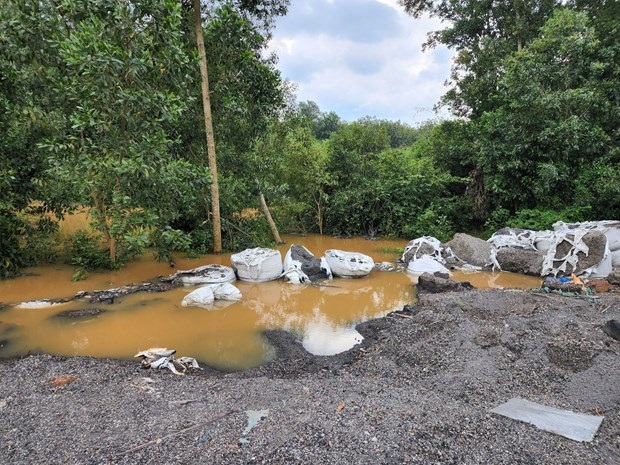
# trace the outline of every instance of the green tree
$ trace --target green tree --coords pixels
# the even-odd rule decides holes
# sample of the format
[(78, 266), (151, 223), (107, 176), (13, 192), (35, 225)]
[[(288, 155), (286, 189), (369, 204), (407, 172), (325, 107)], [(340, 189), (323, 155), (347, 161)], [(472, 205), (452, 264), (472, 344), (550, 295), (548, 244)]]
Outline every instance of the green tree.
[(308, 128), (298, 127), (286, 132), (281, 149), (280, 179), (286, 186), (286, 195), (290, 203), (297, 207), (293, 209), (296, 214), (298, 227), (304, 230), (309, 229), (323, 234), (324, 230), (326, 203), (328, 199), (327, 190), (332, 183), (332, 178), (327, 169), (328, 159), (324, 144), (320, 143), (312, 134)]
[(441, 203), (441, 210), (455, 228), (460, 231), (467, 231), (481, 228), (486, 220), (487, 208), (487, 201), (482, 172), (477, 166), (478, 160), (478, 150), (476, 143), (475, 125), (471, 121), (463, 120), (448, 120), (437, 124), (428, 124), (421, 127), (419, 131), (419, 135), (413, 147), (417, 156), (431, 158), (438, 169), (451, 175), (450, 181), (447, 185), (446, 197), (437, 200)]
[(371, 160), (380, 152), (390, 147), (390, 138), (386, 127), (373, 119), (367, 118), (353, 123), (343, 125), (328, 141), (328, 152), (329, 156), (328, 169), (333, 176), (339, 188), (358, 183), (360, 179), (365, 179)]
[(400, 127), (399, 123), (392, 123), (367, 118), (342, 126), (327, 143), (328, 155), (328, 171), (333, 180), (326, 190), (327, 198), (325, 213), (325, 228), (330, 233), (353, 235), (365, 234), (371, 236), (382, 235), (406, 237), (418, 232), (433, 224), (434, 232), (441, 230), (447, 235), (451, 227), (439, 200), (448, 195), (447, 188), (454, 179), (446, 171), (439, 169), (430, 156), (417, 154), (414, 147), (391, 148), (394, 139), (390, 137), (390, 128)]
[[(575, 188), (577, 179), (585, 180), (604, 165), (615, 167), (620, 160), (618, 146), (618, 100), (609, 99), (609, 84), (604, 82), (606, 76), (613, 77), (612, 69), (617, 65), (608, 62), (608, 49), (602, 45), (586, 14), (567, 9), (558, 9), (541, 30), (540, 37), (532, 41), (520, 51), (504, 61), (505, 73), (499, 81), (499, 104), (496, 110), (484, 114), (479, 121), (480, 137), (478, 143), (489, 189), (493, 194), (496, 204), (515, 212), (524, 208), (543, 208), (560, 209), (565, 206), (579, 203)], [(611, 212), (616, 211), (620, 199), (613, 197), (613, 190), (604, 195)], [(608, 171), (602, 178), (613, 179), (618, 175)], [(615, 75), (616, 90), (620, 83)]]
[(342, 123), (340, 118), (334, 111), (326, 112), (322, 112), (317, 104), (312, 101), (307, 101), (298, 103), (297, 110), (297, 114), (302, 122), (302, 124), (310, 128), (315, 137), (319, 140), (327, 140), (333, 133), (337, 131)]
[[(269, 171), (267, 160), (257, 159), (257, 151), (254, 147), (266, 134), (271, 121), (279, 116), (285, 104), (286, 88), (275, 66), (275, 57), (264, 54), (270, 30), (264, 30), (270, 22), (264, 15), (277, 14), (282, 11), (270, 2), (264, 2), (265, 8), (256, 10), (260, 2), (208, 2), (203, 9), (205, 45), (209, 63), (208, 73), (214, 133), (218, 155), (218, 173), (221, 179), (221, 212), (223, 224), (223, 240), (226, 248), (236, 247), (241, 243), (231, 235), (238, 234), (241, 228), (238, 215), (242, 209), (257, 207), (258, 195), (256, 178)], [(205, 157), (202, 115), (199, 100), (195, 99), (191, 110), (177, 131), (182, 141), (178, 147), (181, 156), (187, 157), (195, 163), (204, 163)], [(207, 206), (184, 221), (183, 229), (193, 231), (199, 242), (212, 239), (202, 232), (203, 224), (212, 220), (201, 212), (209, 211)], [(246, 237), (255, 237), (251, 232)], [(243, 227), (249, 227), (246, 220)], [(233, 192), (224, 192), (228, 188)]]
[[(169, 130), (186, 110), (188, 79), (188, 70), (195, 65), (184, 51), (180, 4), (171, 0), (152, 0), (133, 4), (100, 0), (91, 2), (66, 1), (58, 12), (67, 28), (49, 40), (59, 62), (53, 72), (57, 78), (47, 90), (64, 99), (64, 105), (56, 110), (62, 113), (63, 121), (56, 133), (38, 145), (49, 150), (51, 166), (47, 175), (54, 189), (62, 188), (67, 197), (79, 204), (91, 206), (96, 228), (105, 236), (111, 266), (141, 252), (149, 243), (149, 231), (164, 230), (178, 214), (182, 204), (194, 198), (195, 188), (208, 180), (207, 174), (196, 169), (185, 161), (171, 157), (171, 147), (177, 142), (169, 136)], [(160, 231), (152, 237), (162, 237)]]
[(274, 57), (264, 57), (263, 52), (267, 44), (266, 39), (253, 25), (229, 5), (225, 5), (218, 11), (216, 16), (209, 22), (205, 31), (205, 40), (210, 61), (210, 80), (213, 84), (212, 89), (212, 101), (216, 138), (221, 148), (222, 168), (239, 176), (245, 173), (252, 173), (252, 167), (248, 164), (253, 160), (243, 155), (249, 154), (254, 140), (264, 134), (273, 118), (279, 115), (284, 105), (284, 90), (279, 72), (275, 67)]
[(441, 30), (430, 33), (425, 46), (433, 47), (442, 44), (457, 51), (449, 83), (451, 87), (442, 99), (442, 103), (449, 105), (456, 115), (476, 117), (494, 108), (493, 96), (497, 89), (497, 81), (501, 73), (497, 65), (502, 59), (525, 46), (538, 35), (538, 31), (553, 11), (561, 2), (557, 0), (476, 0), (464, 2), (449, 0), (399, 0), (400, 4), (415, 18), (427, 13), (446, 22), (449, 26)]
[[(258, 225), (253, 219), (240, 214), (244, 209), (256, 207), (258, 197), (255, 179), (257, 174), (255, 144), (265, 134), (272, 120), (280, 115), (289, 88), (283, 83), (275, 66), (276, 57), (264, 52), (274, 24), (274, 18), (286, 13), (289, 1), (258, 0), (254, 1), (237, 0), (231, 1), (201, 1), (205, 48), (208, 59), (208, 75), (215, 144), (217, 148), (217, 166), (220, 183), (220, 201), (223, 248), (228, 250), (253, 245), (262, 232), (258, 227), (255, 232), (247, 230)], [(197, 87), (192, 94), (194, 98), (190, 109), (174, 131), (180, 142), (175, 148), (175, 154), (203, 167), (208, 156), (205, 147), (204, 118)], [(212, 222), (210, 196), (205, 192), (203, 205), (175, 223), (182, 229), (191, 233), (194, 247), (203, 251), (209, 250), (213, 236), (205, 227)], [(190, 0), (183, 0), (183, 6), (189, 32), (193, 12)], [(192, 52), (196, 38), (195, 34), (187, 36), (188, 52)]]
[[(66, 27), (48, 2), (19, 2), (8, 0), (0, 3), (0, 277), (12, 276), (20, 267), (31, 263), (33, 248), (28, 246), (28, 236), (36, 231), (20, 212), (27, 208), (34, 214), (49, 210), (60, 212), (64, 203), (64, 196), (48, 197), (42, 195), (41, 184), (48, 166), (46, 157), (41, 155), (37, 145), (41, 138), (51, 135), (59, 123), (59, 117), (53, 110), (58, 103), (51, 93), (46, 92), (53, 75), (57, 54), (44, 52), (51, 47), (48, 40)], [(50, 223), (41, 220), (41, 225)]]

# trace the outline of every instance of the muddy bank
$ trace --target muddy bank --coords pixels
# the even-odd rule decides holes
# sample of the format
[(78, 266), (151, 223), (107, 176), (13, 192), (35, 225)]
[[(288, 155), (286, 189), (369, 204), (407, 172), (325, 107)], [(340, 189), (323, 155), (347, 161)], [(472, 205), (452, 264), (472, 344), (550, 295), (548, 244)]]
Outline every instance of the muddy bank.
[[(274, 348), (273, 361), (245, 372), (227, 374), (209, 369), (179, 377), (166, 370), (142, 370), (138, 362), (103, 359), (38, 356), (0, 361), (0, 463), (23, 464), (140, 464), (144, 463), (215, 464), (263, 463), (282, 464), (354, 463), (359, 464), (439, 463), (478, 464), (620, 464), (620, 343), (601, 330), (606, 321), (620, 318), (620, 294), (598, 294), (596, 299), (581, 299), (519, 291), (473, 291), (423, 296), (409, 310), (358, 325), (364, 343), (341, 355), (320, 358), (308, 354), (294, 336), (278, 331), (264, 334)], [(489, 412), (493, 408), (516, 396), (548, 406), (606, 417), (592, 442), (577, 442)]]

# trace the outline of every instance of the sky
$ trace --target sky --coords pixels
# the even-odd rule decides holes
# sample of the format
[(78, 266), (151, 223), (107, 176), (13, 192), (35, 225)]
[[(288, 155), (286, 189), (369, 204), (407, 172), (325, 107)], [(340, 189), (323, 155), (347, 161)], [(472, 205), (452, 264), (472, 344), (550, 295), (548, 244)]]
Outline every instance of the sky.
[(295, 84), (297, 101), (315, 101), (323, 112), (335, 111), (344, 121), (353, 121), (368, 116), (415, 125), (447, 114), (436, 115), (432, 109), (446, 90), (444, 83), (449, 76), (452, 53), (444, 47), (421, 51), (428, 32), (443, 28), (439, 20), (426, 18), (416, 19), (406, 14), (395, 0), (291, 0), (288, 15), (278, 19), (269, 49), (279, 55), (278, 67), (284, 78)]

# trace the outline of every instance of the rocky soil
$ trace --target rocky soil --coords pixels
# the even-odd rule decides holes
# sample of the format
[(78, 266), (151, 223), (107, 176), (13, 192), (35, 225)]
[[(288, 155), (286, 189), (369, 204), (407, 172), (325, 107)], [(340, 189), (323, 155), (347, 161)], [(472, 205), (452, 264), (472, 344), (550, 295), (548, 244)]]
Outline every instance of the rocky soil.
[[(0, 361), (0, 464), (16, 464), (489, 464), (620, 465), (620, 343), (601, 330), (609, 319), (620, 319), (620, 293), (607, 292), (588, 299), (510, 290), (494, 291), (469, 291), (421, 296), (415, 305), (357, 327), (366, 340), (350, 351), (333, 357), (317, 357), (307, 354), (293, 336), (280, 332), (264, 334), (275, 348), (276, 358), (262, 367), (245, 372), (225, 374), (207, 368), (180, 377), (167, 370), (145, 370), (135, 361), (65, 358), (43, 355)], [(593, 442), (578, 442), (490, 412), (494, 407), (516, 397), (575, 412), (605, 415)]]

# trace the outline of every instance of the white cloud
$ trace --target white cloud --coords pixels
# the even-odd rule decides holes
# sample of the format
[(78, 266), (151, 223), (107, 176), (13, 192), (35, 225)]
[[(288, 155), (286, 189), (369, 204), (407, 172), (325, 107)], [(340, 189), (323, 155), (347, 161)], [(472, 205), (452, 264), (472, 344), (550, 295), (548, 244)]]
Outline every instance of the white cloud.
[(373, 116), (381, 119), (400, 120), (411, 124), (432, 118), (431, 109), (445, 91), (442, 83), (448, 78), (451, 54), (444, 49), (421, 51), (427, 32), (441, 28), (439, 22), (427, 18), (415, 19), (405, 14), (395, 0), (316, 0), (305, 2), (300, 0), (292, 2), (288, 16), (280, 19), (269, 48), (280, 57), (278, 66), (284, 76), (296, 84), (298, 101), (314, 100), (323, 111), (334, 111), (345, 120), (355, 120), (364, 116)]

